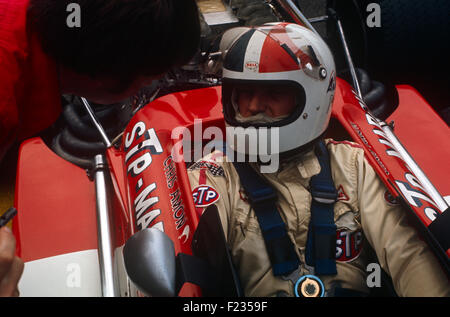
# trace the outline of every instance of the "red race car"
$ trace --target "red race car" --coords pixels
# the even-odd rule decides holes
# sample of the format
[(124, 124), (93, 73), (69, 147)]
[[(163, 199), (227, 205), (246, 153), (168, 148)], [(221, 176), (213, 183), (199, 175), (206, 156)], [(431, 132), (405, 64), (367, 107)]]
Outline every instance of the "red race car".
[[(216, 8), (202, 8), (205, 35), (203, 48), (192, 63), (170, 73), (124, 105), (100, 106), (74, 96), (66, 96), (64, 113), (58, 124), (40, 137), (27, 140), (20, 146), (14, 207), (20, 210), (12, 225), (17, 239), (17, 252), (26, 264), (19, 286), (22, 296), (242, 296), (238, 278), (232, 265), (217, 213), (213, 207), (200, 214), (196, 209), (187, 176), (187, 167), (215, 142), (225, 141), (225, 126), (222, 112), (220, 78), (217, 59), (220, 55), (215, 38), (228, 28), (244, 24), (250, 25), (283, 20), (298, 23), (314, 29), (293, 1), (252, 1), (262, 8), (257, 15), (237, 4), (245, 1), (216, 2)], [(354, 68), (351, 57), (344, 49), (345, 62), (349, 71), (337, 78), (331, 123), (327, 135), (338, 141), (348, 140), (359, 143), (366, 153), (366, 157), (387, 187), (386, 199), (400, 201), (410, 212), (424, 238), (431, 246), (447, 272), (450, 264), (449, 225), (450, 184), (448, 180), (450, 151), (449, 127), (414, 87), (402, 84), (395, 86), (396, 106), (386, 97), (367, 97), (371, 91), (366, 72)], [(330, 10), (327, 19), (336, 22), (337, 31), (346, 49), (345, 35)], [(207, 191), (197, 191), (203, 200), (215, 200)]]

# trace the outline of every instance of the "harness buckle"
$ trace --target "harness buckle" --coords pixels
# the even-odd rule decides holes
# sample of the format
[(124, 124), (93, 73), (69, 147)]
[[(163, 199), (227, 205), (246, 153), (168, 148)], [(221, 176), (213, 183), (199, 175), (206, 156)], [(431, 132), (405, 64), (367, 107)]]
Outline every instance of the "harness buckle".
[(312, 190), (311, 193), (313, 199), (318, 202), (324, 204), (333, 204), (337, 201), (338, 195), (337, 191), (333, 188), (333, 191), (321, 190)]

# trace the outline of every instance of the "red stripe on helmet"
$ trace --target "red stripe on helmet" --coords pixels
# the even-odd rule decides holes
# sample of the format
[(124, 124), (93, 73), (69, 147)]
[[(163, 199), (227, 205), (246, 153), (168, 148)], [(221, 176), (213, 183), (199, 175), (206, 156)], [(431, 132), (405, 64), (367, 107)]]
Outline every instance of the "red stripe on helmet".
[(267, 36), (264, 42), (261, 52), (259, 66), (259, 73), (280, 72), (298, 70), (299, 66), (289, 54), (286, 50), (281, 47), (279, 43), (269, 36)]
[[(267, 34), (261, 53), (259, 69), (260, 73), (271, 72), (278, 72), (296, 70), (304, 67), (309, 63), (313, 66), (315, 63), (313, 58), (304, 52), (292, 41), (286, 30), (287, 23), (279, 24), (272, 27)], [(286, 44), (293, 54), (299, 58), (301, 65), (297, 65), (290, 55), (281, 46), (282, 44)]]

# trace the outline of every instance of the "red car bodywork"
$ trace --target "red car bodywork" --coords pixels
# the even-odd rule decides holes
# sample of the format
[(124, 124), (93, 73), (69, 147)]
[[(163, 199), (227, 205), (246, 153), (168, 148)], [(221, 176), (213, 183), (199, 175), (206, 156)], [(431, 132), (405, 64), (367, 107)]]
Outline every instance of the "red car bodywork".
[[(115, 247), (122, 246), (130, 236), (138, 230), (154, 226), (164, 230), (174, 243), (176, 252), (191, 254), (192, 236), (198, 224), (199, 216), (194, 206), (184, 162), (175, 162), (172, 149), (176, 151), (179, 138), (173, 138), (172, 132), (175, 127), (186, 127), (200, 143), (204, 129), (213, 126), (224, 129), (220, 86), (176, 93), (159, 98), (138, 112), (129, 123), (124, 133), (124, 139), (120, 148), (109, 148), (107, 155), (113, 186), (111, 190), (115, 240)], [(86, 175), (85, 171), (57, 156), (38, 137), (24, 142), (20, 151), (16, 188), (16, 208), (20, 211), (13, 224), (18, 243), (18, 254), (25, 262), (67, 253), (97, 248), (96, 202), (94, 184)], [(413, 211), (425, 226), (429, 225), (437, 214), (441, 213), (411, 176), (403, 161), (395, 155), (374, 120), (363, 110), (349, 84), (338, 78), (333, 108), (333, 117), (349, 139), (358, 143), (365, 149), (367, 158), (394, 197), (401, 197), (411, 205)], [(395, 132), (443, 196), (450, 195), (450, 186), (448, 179), (450, 172), (450, 147), (449, 128), (432, 109), (416, 90), (408, 86), (397, 86), (400, 103), (396, 111), (385, 121), (395, 121)], [(191, 285), (182, 289), (180, 295), (197, 296), (201, 294), (199, 288)], [(202, 120), (201, 127), (193, 124), (195, 119)], [(328, 134), (335, 137), (338, 132), (331, 129)]]

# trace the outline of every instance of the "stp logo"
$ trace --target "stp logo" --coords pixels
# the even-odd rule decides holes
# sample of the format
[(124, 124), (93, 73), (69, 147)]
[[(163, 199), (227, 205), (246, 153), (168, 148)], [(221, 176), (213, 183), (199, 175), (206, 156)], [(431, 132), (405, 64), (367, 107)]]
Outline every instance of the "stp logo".
[(362, 232), (360, 231), (352, 232), (344, 230), (337, 231), (336, 250), (336, 261), (343, 262), (348, 262), (353, 260), (357, 258), (361, 252), (362, 246)]
[(195, 188), (192, 193), (195, 206), (198, 207), (205, 207), (210, 205), (216, 202), (220, 197), (216, 190), (212, 187), (207, 185), (202, 185)]

